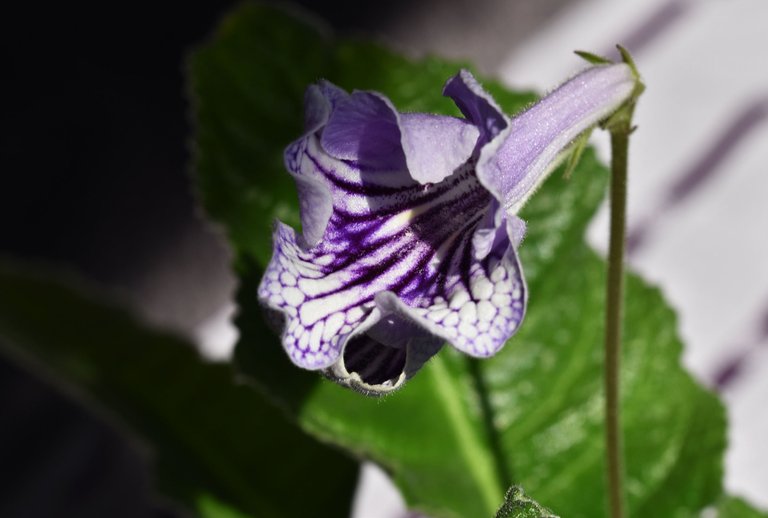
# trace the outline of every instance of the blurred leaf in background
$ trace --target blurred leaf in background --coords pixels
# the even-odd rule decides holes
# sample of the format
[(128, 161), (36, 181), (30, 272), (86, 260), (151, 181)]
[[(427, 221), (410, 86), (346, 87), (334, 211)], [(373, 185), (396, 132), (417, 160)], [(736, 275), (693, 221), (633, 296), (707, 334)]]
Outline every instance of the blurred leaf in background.
[(724, 496), (713, 509), (717, 518), (768, 518), (768, 513), (758, 511), (750, 506), (747, 502), (740, 498)]
[(29, 272), (0, 264), (0, 343), (11, 344), (10, 356), (43, 367), (42, 372), (52, 372), (74, 384), (78, 393), (118, 414), (116, 421), (126, 423), (150, 449), (160, 489), (204, 518), (340, 516), (349, 515), (358, 467), (352, 459), (316, 442), (286, 420), (284, 416), (249, 387), (235, 383), (229, 365), (207, 363), (199, 358), (193, 346), (170, 334), (144, 328), (122, 310), (107, 305), (53, 278), (36, 276)]

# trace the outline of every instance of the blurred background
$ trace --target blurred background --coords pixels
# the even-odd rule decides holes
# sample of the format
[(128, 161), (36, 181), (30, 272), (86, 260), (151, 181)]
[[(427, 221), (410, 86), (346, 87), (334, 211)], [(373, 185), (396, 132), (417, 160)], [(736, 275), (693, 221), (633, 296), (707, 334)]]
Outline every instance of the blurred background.
[[(679, 313), (680, 330), (686, 343), (685, 365), (702, 382), (722, 394), (728, 407), (730, 444), (726, 460), (726, 488), (768, 510), (768, 413), (763, 402), (768, 393), (768, 170), (768, 4), (763, 0), (632, 0), (541, 0), (534, 2), (495, 0), (394, 1), (374, 3), (306, 0), (301, 3), (343, 34), (367, 35), (415, 57), (429, 53), (473, 62), (481, 72), (498, 77), (511, 86), (546, 91), (582, 66), (572, 49), (611, 54), (615, 43), (622, 43), (633, 53), (648, 87), (637, 111), (638, 130), (632, 143), (630, 173), (630, 263), (643, 276), (660, 286)], [(234, 280), (228, 269), (229, 254), (223, 241), (197, 210), (188, 172), (191, 134), (183, 71), (184, 55), (209, 34), (233, 2), (49, 4), (16, 3), (5, 7), (0, 18), (2, 109), (0, 116), (0, 256), (73, 273), (99, 285), (143, 319), (193, 339), (210, 358), (226, 359), (237, 336), (229, 321)], [(0, 517), (92, 516), (174, 516), (176, 511), (154, 499), (141, 456), (121, 436), (45, 383), (0, 357)], [(364, 518), (393, 518), (407, 516), (400, 497), (375, 467), (364, 468), (354, 515)], [(588, 238), (599, 251), (606, 247), (606, 211), (597, 216)], [(598, 136), (594, 144), (607, 160), (607, 140)]]

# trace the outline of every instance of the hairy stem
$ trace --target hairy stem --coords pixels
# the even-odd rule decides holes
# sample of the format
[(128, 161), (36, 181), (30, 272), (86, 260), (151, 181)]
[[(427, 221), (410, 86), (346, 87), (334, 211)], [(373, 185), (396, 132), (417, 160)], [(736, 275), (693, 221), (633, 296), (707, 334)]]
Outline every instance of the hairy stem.
[(606, 289), (605, 338), (604, 344), (605, 348), (605, 421), (607, 478), (610, 514), (610, 518), (625, 518), (624, 481), (624, 469), (620, 414), (620, 364), (622, 331), (625, 243), (626, 235), (627, 164), (629, 136), (631, 132), (632, 107), (630, 106), (609, 127), (611, 138), (611, 167), (612, 171), (610, 193), (610, 234)]

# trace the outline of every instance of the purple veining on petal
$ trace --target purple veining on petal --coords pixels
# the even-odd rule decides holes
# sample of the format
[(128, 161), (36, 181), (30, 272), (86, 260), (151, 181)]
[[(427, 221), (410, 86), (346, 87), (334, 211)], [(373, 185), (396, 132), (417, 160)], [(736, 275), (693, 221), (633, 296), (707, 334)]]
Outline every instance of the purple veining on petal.
[[(409, 177), (407, 171), (371, 171), (327, 156), (315, 136), (307, 138), (299, 157), (291, 148), (292, 160), (309, 164), (327, 180), (334, 208), (322, 240), (313, 247), (303, 250), (292, 229), (279, 225), (275, 236), (276, 250), (260, 290), (260, 296), (270, 307), (284, 312), (288, 317), (284, 343), (294, 362), (309, 368), (323, 368), (335, 362), (355, 327), (378, 306), (380, 315), (408, 312), (404, 308), (377, 302), (376, 296), (388, 291), (413, 312), (408, 317), (467, 352), (479, 356), (490, 355), (500, 347), (522, 318), (524, 291), (517, 261), (504, 258), (510, 242), (503, 242), (480, 263), (471, 254), (472, 235), (491, 204), (492, 197), (478, 182), (470, 161), (440, 184), (422, 185)], [(482, 332), (493, 331), (488, 341), (476, 340), (478, 329)], [(492, 278), (504, 285), (495, 292)], [(509, 308), (493, 306), (507, 301)]]
[[(506, 139), (510, 129), (510, 121), (492, 97), (467, 70), (461, 70), (458, 74), (447, 81), (443, 90), (443, 95), (450, 97), (466, 117), (480, 129), (480, 136), (476, 150), (476, 167), (494, 155)], [(498, 242), (508, 238), (505, 227), (506, 215), (500, 203), (501, 193), (495, 182), (479, 177), (480, 182), (494, 197), (484, 219), (473, 236), (473, 248), (476, 259), (483, 259)]]
[(284, 315), (283, 344), (293, 362), (308, 369), (321, 369), (335, 380), (373, 394), (394, 389), (438, 351), (444, 341), (475, 357), (493, 356), (519, 327), (525, 312), (527, 292), (516, 250), (525, 232), (525, 224), (509, 206), (522, 192), (538, 184), (555, 158), (571, 140), (617, 108), (625, 69), (597, 66), (571, 80), (511, 122), (467, 70), (446, 82), (444, 94), (453, 98), (467, 120), (435, 115), (398, 113), (387, 97), (371, 91), (349, 94), (324, 81), (307, 92), (306, 133), (285, 150), (285, 163), (298, 185), (303, 234), (279, 222), (274, 233), (274, 252), (259, 289), (259, 297), (268, 307)]
[(303, 168), (299, 159), (307, 140), (307, 136), (313, 134), (325, 125), (330, 115), (332, 108), (346, 93), (326, 81), (318, 85), (311, 85), (307, 90), (305, 96), (305, 134), (287, 149), (284, 156), (284, 160), (287, 171), (294, 177), (299, 193), (299, 205), (303, 231), (302, 241), (307, 246), (312, 246), (320, 240), (333, 211), (329, 190), (322, 179), (310, 168)]

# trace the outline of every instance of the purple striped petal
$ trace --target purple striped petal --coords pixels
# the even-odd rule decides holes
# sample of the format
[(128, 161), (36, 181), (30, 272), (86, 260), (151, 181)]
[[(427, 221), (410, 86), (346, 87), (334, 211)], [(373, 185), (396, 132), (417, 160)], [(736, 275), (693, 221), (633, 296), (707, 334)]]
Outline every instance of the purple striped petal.
[[(428, 359), (445, 339), (469, 354), (485, 357), (496, 352), (521, 321), (525, 294), (517, 258), (505, 234), (481, 260), (473, 254), (473, 236), (493, 206), (494, 199), (478, 181), (470, 161), (439, 183), (423, 185), (412, 178), (407, 170), (395, 171), (368, 170), (327, 154), (318, 135), (310, 135), (291, 146), (286, 153), (291, 169), (324, 178), (334, 208), (322, 238), (315, 246), (306, 246), (291, 228), (279, 223), (275, 233), (275, 253), (258, 292), (264, 303), (287, 316), (283, 342), (292, 360), (304, 368), (325, 369), (342, 360), (329, 374), (340, 378), (346, 366), (342, 353), (348, 342), (365, 333), (387, 352), (411, 348), (391, 386), (396, 389), (409, 373), (404, 364), (410, 357)], [(407, 344), (382, 331), (382, 323), (392, 318), (427, 331)], [(343, 380), (369, 392), (376, 389), (364, 379), (350, 380), (351, 373)], [(422, 364), (412, 361), (414, 371)]]

